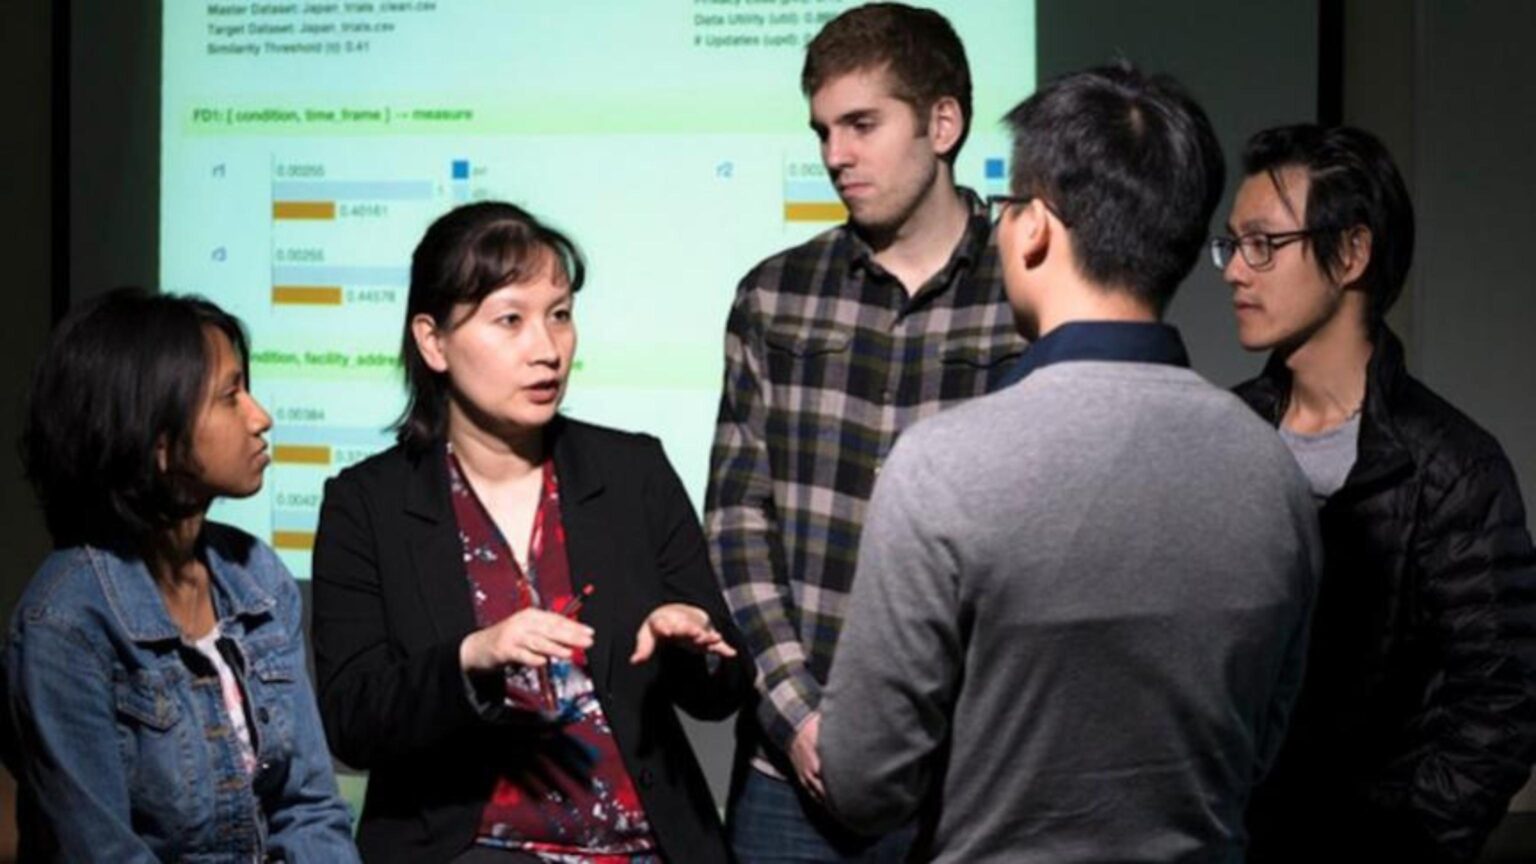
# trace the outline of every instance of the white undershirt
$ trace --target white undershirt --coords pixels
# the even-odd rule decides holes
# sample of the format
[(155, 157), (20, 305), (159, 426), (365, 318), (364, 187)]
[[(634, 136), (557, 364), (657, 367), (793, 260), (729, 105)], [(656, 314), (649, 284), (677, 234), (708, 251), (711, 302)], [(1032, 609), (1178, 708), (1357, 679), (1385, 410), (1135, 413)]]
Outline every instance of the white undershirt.
[(192, 643), (193, 647), (210, 660), (216, 670), (223, 700), (230, 726), (235, 734), (244, 768), (248, 774), (254, 773), (256, 761), (246, 714), (242, 692), (232, 670), (219, 651), (216, 644), (221, 634), (217, 625), (208, 634)]

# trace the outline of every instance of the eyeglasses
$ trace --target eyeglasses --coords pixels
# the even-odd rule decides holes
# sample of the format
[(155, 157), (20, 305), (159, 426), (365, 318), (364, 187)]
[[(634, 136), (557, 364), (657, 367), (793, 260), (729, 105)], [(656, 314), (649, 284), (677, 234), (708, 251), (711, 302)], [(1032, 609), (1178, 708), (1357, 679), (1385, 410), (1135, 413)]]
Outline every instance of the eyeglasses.
[(1224, 270), (1236, 254), (1240, 254), (1249, 267), (1256, 269), (1266, 268), (1272, 263), (1275, 250), (1313, 235), (1327, 232), (1334, 229), (1320, 228), (1282, 232), (1257, 232), (1236, 236), (1218, 236), (1210, 239), (1209, 245), (1212, 262), (1217, 269)]
[(998, 221), (1008, 206), (1029, 204), (1035, 197), (1031, 195), (1018, 196), (997, 194), (987, 196), (986, 200), (989, 210), (989, 217), (992, 222)]
[[(1015, 205), (1025, 205), (1035, 200), (1040, 196), (1030, 195), (990, 195), (985, 199), (989, 209), (989, 220), (994, 223), (1000, 220), (1006, 208)], [(1054, 206), (1047, 200), (1042, 198), (1045, 207), (1064, 225), (1070, 228), (1071, 226)]]

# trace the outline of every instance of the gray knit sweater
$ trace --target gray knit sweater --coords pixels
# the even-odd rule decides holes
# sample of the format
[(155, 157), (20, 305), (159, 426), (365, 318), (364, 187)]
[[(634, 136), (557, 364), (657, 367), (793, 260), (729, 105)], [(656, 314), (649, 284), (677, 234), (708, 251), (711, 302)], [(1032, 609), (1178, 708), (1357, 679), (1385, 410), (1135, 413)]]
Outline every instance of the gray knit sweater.
[(824, 701), (820, 740), (823, 775), (834, 810), (855, 827), (879, 832), (923, 810), (932, 837), (925, 856), (945, 862), (1241, 861), (1244, 839), (1242, 819), (1249, 791), (1277, 750), (1301, 675), (1309, 614), (1320, 571), (1320, 546), (1309, 486), (1278, 436), (1238, 400), (1186, 369), (1143, 363), (1078, 361), (1047, 365), (1013, 387), (952, 409), (908, 429), (890, 456), (876, 486), (862, 539), (854, 588)]

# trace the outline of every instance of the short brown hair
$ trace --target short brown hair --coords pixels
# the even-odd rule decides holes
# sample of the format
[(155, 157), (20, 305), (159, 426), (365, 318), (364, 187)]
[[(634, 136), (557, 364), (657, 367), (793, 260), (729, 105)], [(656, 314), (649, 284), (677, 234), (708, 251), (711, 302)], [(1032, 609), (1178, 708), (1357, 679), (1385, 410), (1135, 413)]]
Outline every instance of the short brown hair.
[(893, 2), (876, 2), (850, 9), (831, 20), (809, 44), (801, 78), (802, 91), (808, 99), (830, 80), (854, 72), (887, 69), (895, 96), (913, 107), (925, 132), (928, 112), (939, 99), (952, 96), (959, 104), (964, 125), (960, 137), (943, 159), (952, 163), (969, 134), (972, 115), (972, 81), (963, 45), (947, 18), (935, 11)]

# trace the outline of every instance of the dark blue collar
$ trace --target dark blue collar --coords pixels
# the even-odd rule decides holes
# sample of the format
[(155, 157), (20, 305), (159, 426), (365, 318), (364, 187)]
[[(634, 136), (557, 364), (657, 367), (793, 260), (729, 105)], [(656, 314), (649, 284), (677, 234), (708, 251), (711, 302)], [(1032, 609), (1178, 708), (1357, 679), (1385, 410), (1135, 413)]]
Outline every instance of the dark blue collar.
[(1114, 361), (1163, 364), (1184, 367), (1190, 366), (1187, 352), (1177, 329), (1164, 323), (1109, 321), (1079, 321), (1062, 324), (1032, 343), (1009, 371), (997, 384), (996, 390), (1019, 382), (1037, 369), (1053, 363), (1068, 361)]

